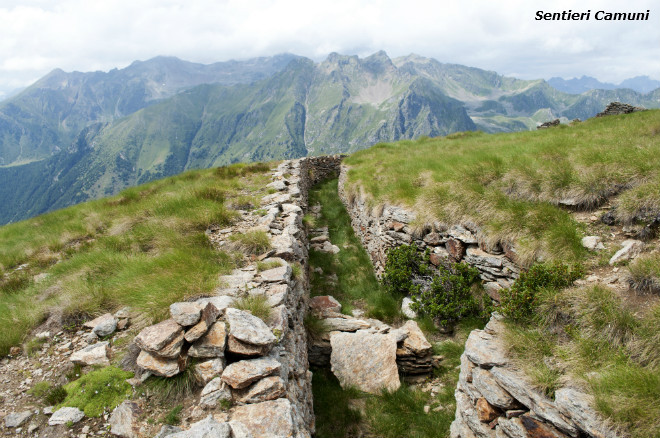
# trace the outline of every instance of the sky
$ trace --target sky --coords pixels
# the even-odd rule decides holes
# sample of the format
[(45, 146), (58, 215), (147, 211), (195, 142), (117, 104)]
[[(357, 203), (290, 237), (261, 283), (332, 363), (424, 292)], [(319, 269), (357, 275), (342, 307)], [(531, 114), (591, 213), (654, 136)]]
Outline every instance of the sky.
[[(604, 81), (617, 83), (627, 78), (644, 74), (660, 80), (660, 3), (656, 0), (583, 0), (579, 1), (503, 0), (188, 0), (0, 0), (0, 99), (30, 84), (57, 67), (67, 71), (103, 71), (125, 67), (135, 60), (144, 60), (160, 55), (175, 56), (189, 61), (205, 63), (272, 55), (287, 52), (321, 61), (332, 52), (363, 57), (383, 49), (392, 57), (414, 53), (446, 62), (481, 68), (524, 79), (592, 76)], [(592, 20), (586, 21), (536, 21), (536, 11), (559, 12), (569, 9), (575, 11), (650, 12), (649, 21), (610, 22)]]

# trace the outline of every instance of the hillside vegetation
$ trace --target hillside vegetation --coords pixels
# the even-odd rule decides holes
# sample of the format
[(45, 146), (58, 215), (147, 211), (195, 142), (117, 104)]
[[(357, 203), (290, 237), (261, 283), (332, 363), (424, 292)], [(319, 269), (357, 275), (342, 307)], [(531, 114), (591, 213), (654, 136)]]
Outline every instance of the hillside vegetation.
[(349, 168), (347, 189), (354, 195), (361, 191), (376, 205), (386, 203), (405, 205), (418, 212), (417, 225), (471, 223), (482, 229), (492, 245), (498, 242), (514, 244), (519, 262), (527, 264), (539, 259), (577, 261), (584, 257), (585, 251), (580, 242), (582, 236), (581, 227), (570, 215), (569, 209), (590, 209), (619, 194), (613, 201), (615, 218), (623, 224), (654, 217), (660, 212), (660, 111), (647, 111), (625, 115), (590, 119), (584, 122), (540, 131), (490, 135), (479, 132), (456, 133), (445, 137), (377, 145), (367, 150), (357, 152), (345, 160)]
[(188, 297), (208, 294), (216, 286), (218, 275), (230, 272), (243, 257), (213, 249), (205, 231), (212, 226), (226, 226), (240, 216), (239, 209), (253, 209), (257, 203), (257, 196), (266, 194), (265, 183), (269, 180), (268, 165), (252, 164), (190, 172), (126, 190), (116, 197), (85, 203), (0, 228), (0, 356), (6, 355), (10, 347), (21, 342), (30, 330), (54, 312), (62, 311), (65, 325), (99, 312), (131, 306), (153, 320), (163, 319), (171, 303)]

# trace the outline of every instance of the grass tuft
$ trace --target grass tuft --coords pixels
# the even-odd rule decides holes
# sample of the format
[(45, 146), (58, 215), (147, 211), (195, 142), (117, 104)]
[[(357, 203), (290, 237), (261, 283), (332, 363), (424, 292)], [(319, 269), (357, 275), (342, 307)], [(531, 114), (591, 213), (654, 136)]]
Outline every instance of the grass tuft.
[(234, 302), (233, 306), (238, 309), (246, 311), (259, 318), (264, 321), (268, 320), (271, 314), (272, 310), (268, 302), (268, 299), (266, 295), (261, 294), (259, 295), (249, 295), (239, 299)]
[(271, 248), (271, 243), (267, 232), (262, 231), (250, 231), (240, 234), (233, 234), (229, 237), (232, 242), (235, 249), (242, 251), (248, 254), (255, 255), (261, 254), (267, 251)]

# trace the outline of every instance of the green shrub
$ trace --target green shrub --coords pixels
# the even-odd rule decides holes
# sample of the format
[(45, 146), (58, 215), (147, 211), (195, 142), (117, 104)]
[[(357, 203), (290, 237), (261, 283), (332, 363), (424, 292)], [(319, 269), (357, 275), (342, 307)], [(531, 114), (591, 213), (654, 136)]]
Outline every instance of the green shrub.
[(395, 295), (407, 295), (415, 292), (416, 287), (413, 283), (414, 276), (426, 271), (424, 263), (416, 245), (402, 245), (397, 247), (391, 248), (387, 251), (387, 258), (382, 281), (386, 291)]
[(43, 399), (47, 405), (52, 406), (56, 405), (63, 402), (66, 398), (68, 394), (65, 388), (60, 385), (51, 388), (45, 395)]
[[(482, 306), (489, 314), (490, 305), (480, 306), (473, 293), (472, 286), (479, 282), (479, 271), (464, 263), (456, 263), (449, 267), (432, 268), (428, 261), (429, 253), (420, 254), (416, 244), (399, 246), (388, 250), (383, 280), (384, 289), (395, 296), (410, 295), (413, 300), (411, 308), (423, 316), (429, 316), (444, 326), (451, 324), (465, 317), (480, 315)], [(419, 284), (415, 284), (415, 279), (423, 279), (425, 284), (430, 282), (429, 287), (423, 287)]]
[(442, 326), (446, 326), (468, 316), (478, 315), (480, 311), (479, 305), (472, 292), (472, 286), (480, 281), (478, 270), (464, 263), (456, 263), (448, 269), (440, 268), (437, 275), (434, 275), (430, 287), (426, 289), (420, 289), (413, 297), (411, 308), (415, 311), (438, 320)]
[(539, 303), (539, 298), (544, 290), (551, 289), (561, 289), (570, 286), (574, 281), (583, 276), (583, 270), (581, 265), (568, 265), (560, 263), (540, 264), (534, 265), (527, 271), (523, 271), (510, 289), (501, 290), (501, 305), (500, 310), (503, 315), (514, 321), (523, 321), (530, 320), (536, 313)]

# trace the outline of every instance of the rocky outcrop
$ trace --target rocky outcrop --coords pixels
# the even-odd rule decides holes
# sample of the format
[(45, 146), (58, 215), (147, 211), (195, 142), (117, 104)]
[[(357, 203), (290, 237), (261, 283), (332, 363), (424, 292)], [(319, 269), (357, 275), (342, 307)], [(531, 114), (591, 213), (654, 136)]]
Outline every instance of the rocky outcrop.
[(614, 438), (620, 436), (593, 409), (593, 398), (576, 388), (564, 387), (556, 390), (554, 400), (535, 389), (524, 373), (512, 364), (502, 338), (504, 327), (500, 317), (496, 313), (483, 330), (475, 330), (470, 334), (462, 356), (459, 380), (455, 393), (456, 401), (456, 414), (450, 430), (450, 438), (508, 438), (531, 437), (577, 437)]
[(520, 269), (516, 264), (515, 250), (507, 244), (491, 243), (475, 224), (455, 224), (449, 227), (437, 222), (432, 222), (424, 224), (416, 223), (416, 213), (398, 206), (386, 205), (376, 208), (371, 205), (364, 194), (349, 193), (345, 188), (348, 168), (342, 164), (339, 182), (339, 194), (351, 218), (353, 228), (367, 251), (375, 268), (377, 275), (381, 275), (385, 266), (387, 250), (396, 246), (415, 244), (420, 251), (430, 250), (430, 262), (436, 266), (463, 261), (477, 268), (487, 289), (493, 291), (492, 296), (496, 297), (498, 290), (509, 287), (518, 276)]
[(610, 115), (614, 115), (627, 114), (639, 111), (643, 111), (646, 109), (641, 107), (636, 107), (629, 104), (618, 102), (611, 102), (605, 109), (605, 110), (597, 114), (595, 117), (601, 117)]

